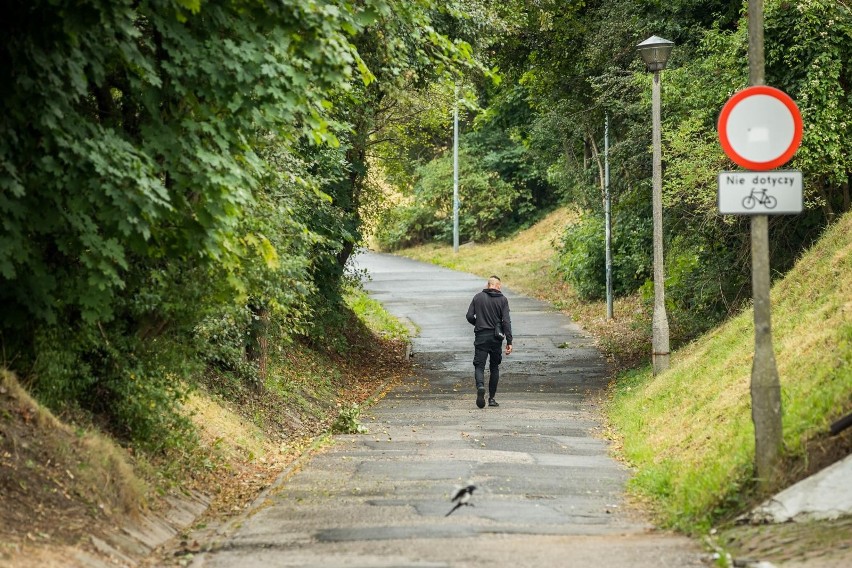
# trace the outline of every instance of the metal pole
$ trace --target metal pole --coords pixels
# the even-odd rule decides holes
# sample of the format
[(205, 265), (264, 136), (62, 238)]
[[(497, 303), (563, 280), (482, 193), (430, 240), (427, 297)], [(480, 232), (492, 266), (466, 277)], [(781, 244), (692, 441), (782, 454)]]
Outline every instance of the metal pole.
[(609, 187), (609, 169), (608, 152), (609, 148), (608, 137), (608, 112), (605, 117), (604, 158), (604, 177), (605, 199), (604, 205), (605, 211), (605, 234), (606, 278), (606, 313), (607, 320), (613, 319), (613, 302), (612, 279), (611, 233), (611, 203)]
[(453, 157), (453, 166), (454, 170), (453, 175), (453, 247), (454, 253), (458, 253), (459, 249), (459, 177), (458, 154), (458, 87), (456, 86), (454, 90), (454, 116), (453, 120), (454, 124)]
[[(755, 214), (751, 220), (752, 288), (754, 307), (755, 347), (751, 379), (752, 416), (755, 430), (755, 472), (760, 484), (769, 485), (775, 476), (775, 468), (778, 463), (783, 442), (780, 383), (773, 350), (771, 328), (770, 283), (768, 234), (768, 216)], [(765, 84), (764, 34), (763, 29), (763, 0), (749, 0), (748, 11), (749, 33), (749, 81), (752, 86)]]
[(669, 326), (665, 307), (662, 222), (662, 184), (661, 161), (661, 118), (660, 71), (654, 71), (652, 95), (652, 115), (653, 171), (652, 185), (653, 197), (653, 257), (654, 307), (652, 325), (652, 352), (653, 374), (658, 374), (666, 370), (669, 366)]

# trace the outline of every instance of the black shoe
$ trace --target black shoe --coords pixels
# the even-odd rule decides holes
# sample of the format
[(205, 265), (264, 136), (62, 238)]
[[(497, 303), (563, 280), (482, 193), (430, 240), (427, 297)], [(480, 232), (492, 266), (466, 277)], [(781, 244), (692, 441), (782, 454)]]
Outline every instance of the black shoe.
[(476, 403), (477, 407), (481, 409), (485, 407), (485, 386), (481, 386), (477, 388), (477, 396)]
[(488, 406), (491, 407), (498, 407), (499, 405), (494, 398), (489, 398), (488, 402)]

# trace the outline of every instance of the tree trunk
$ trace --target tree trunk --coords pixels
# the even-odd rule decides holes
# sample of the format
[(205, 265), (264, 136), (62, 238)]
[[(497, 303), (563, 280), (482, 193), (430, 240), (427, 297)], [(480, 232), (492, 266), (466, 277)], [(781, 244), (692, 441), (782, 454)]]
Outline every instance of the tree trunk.
[(250, 337), (246, 350), (247, 359), (252, 362), (256, 363), (258, 370), (257, 380), (253, 382), (251, 386), (257, 391), (262, 390), (268, 376), (269, 351), (268, 347), (270, 316), (269, 310), (263, 303), (258, 304), (250, 304), (250, 309), (252, 313), (252, 320)]
[(829, 224), (834, 222), (836, 218), (836, 213), (831, 203), (829, 194), (825, 191), (825, 185), (826, 181), (825, 176), (820, 176), (817, 182), (818, 192), (823, 203), (822, 208), (826, 219)]
[(604, 197), (605, 187), (604, 165), (601, 159), (601, 157), (593, 137), (590, 133), (587, 137), (591, 148), (592, 156), (597, 165), (599, 173), (599, 178), (602, 198)]

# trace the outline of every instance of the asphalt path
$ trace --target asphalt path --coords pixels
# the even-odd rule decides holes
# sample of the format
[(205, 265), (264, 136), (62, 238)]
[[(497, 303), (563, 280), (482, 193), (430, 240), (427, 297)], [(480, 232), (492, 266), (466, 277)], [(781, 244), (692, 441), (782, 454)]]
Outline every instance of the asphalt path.
[[(508, 281), (503, 290), (509, 299), (514, 333), (514, 352), (503, 360), (496, 407), (476, 408), (473, 375), (473, 328), (463, 317), (473, 295), (484, 287), (483, 278), (389, 255), (362, 253), (356, 262), (370, 274), (366, 289), (392, 313), (419, 329), (412, 346), (416, 373), (361, 416), (369, 434), (335, 436), (334, 443), (295, 468), (207, 553), (196, 559), (196, 565), (230, 568), (235, 566), (316, 567), (476, 567), (481, 566), (674, 567), (705, 566), (701, 549), (689, 539), (657, 531), (624, 501), (629, 469), (611, 457), (600, 414), (600, 403), (607, 381), (606, 365), (593, 340), (568, 318), (546, 304), (513, 292)], [(448, 516), (453, 491), (470, 483), (477, 487), (470, 502)]]

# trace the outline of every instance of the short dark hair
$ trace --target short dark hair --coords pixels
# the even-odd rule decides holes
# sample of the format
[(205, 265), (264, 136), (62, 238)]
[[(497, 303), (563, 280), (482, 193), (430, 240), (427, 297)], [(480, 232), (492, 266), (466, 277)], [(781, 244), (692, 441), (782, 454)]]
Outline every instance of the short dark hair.
[(496, 275), (491, 275), (490, 278), (494, 278), (498, 280), (499, 281), (501, 281), (500, 277)]

